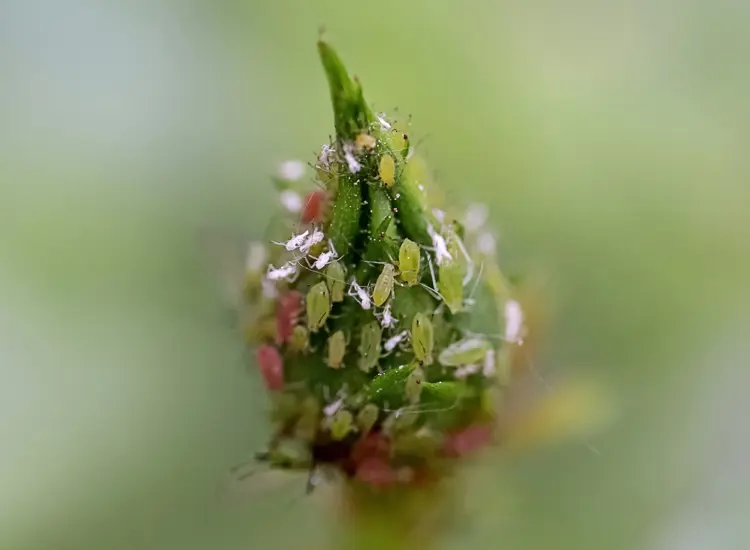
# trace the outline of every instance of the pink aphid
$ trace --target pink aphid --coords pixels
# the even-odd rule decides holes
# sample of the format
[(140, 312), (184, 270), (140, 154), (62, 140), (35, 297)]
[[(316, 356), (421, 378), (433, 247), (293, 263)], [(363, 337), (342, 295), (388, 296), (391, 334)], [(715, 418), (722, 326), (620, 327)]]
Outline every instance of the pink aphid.
[(358, 480), (376, 487), (391, 485), (398, 481), (398, 475), (396, 470), (390, 466), (386, 459), (378, 456), (373, 456), (366, 459), (358, 464), (355, 476)]
[(316, 190), (308, 194), (304, 200), (301, 215), (301, 221), (304, 223), (309, 223), (322, 222), (322, 221), (326, 199), (326, 192), (323, 190)]
[(472, 454), (491, 442), (493, 434), (493, 426), (485, 424), (474, 425), (448, 435), (445, 440), (443, 450), (447, 455), (457, 457)]
[(280, 345), (286, 342), (291, 338), (294, 327), (297, 323), (303, 307), (303, 295), (297, 291), (290, 291), (279, 298), (276, 307), (276, 322), (277, 328), (276, 339), (276, 343)]
[(260, 346), (256, 351), (256, 358), (266, 386), (269, 391), (277, 391), (283, 389), (284, 383), (283, 361), (277, 349), (271, 345), (266, 344)]

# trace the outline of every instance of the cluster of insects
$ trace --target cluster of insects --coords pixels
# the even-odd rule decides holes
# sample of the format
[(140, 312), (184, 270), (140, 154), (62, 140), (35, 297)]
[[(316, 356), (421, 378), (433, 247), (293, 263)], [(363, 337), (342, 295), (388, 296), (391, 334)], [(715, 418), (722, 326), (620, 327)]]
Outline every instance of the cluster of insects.
[[(494, 416), (494, 397), (507, 380), (507, 350), (523, 338), (523, 316), (518, 304), (509, 298), (508, 286), (496, 264), (491, 233), (486, 231), (482, 212), (473, 207), (457, 217), (436, 203), (407, 134), (384, 114), (373, 114), (363, 99), (359, 82), (350, 78), (329, 46), (321, 41), (319, 48), (331, 90), (336, 126), (336, 139), (324, 145), (312, 167), (293, 160), (281, 165), (277, 178), (282, 214), (276, 238), (249, 246), (243, 284), (244, 328), (266, 387), (271, 394), (274, 434), (267, 450), (256, 457), (274, 468), (309, 470), (311, 487), (320, 468), (370, 486), (425, 483), (443, 474), (455, 460), (490, 441)], [(318, 187), (305, 189), (310, 172)]]

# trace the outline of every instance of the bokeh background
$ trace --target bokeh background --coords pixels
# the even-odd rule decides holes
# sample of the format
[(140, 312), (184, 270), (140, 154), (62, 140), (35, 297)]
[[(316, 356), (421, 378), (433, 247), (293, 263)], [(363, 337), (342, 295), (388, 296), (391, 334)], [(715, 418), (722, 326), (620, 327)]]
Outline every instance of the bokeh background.
[(210, 268), (195, 239), (199, 228), (214, 227), (260, 235), (276, 202), (268, 177), (285, 158), (311, 159), (332, 130), (330, 104), (314, 46), (321, 24), (380, 110), (413, 114), (413, 131), (441, 183), (457, 200), (487, 202), (508, 263), (543, 275), (553, 318), (536, 366), (544, 376), (591, 379), (608, 390), (619, 414), (608, 430), (585, 443), (575, 438), (511, 460), (488, 459), (467, 477), (466, 526), (445, 536), (445, 548), (702, 550), (750, 548), (750, 407), (747, 394), (750, 383), (750, 72), (750, 4), (732, 0), (539, 1), (335, 0), (191, 1), (4, 0), (0, 7), (0, 549), (10, 550), (328, 548), (338, 519), (324, 500), (302, 497), (303, 481), (288, 482), (272, 492), (228, 502), (220, 487), (228, 467), (246, 458), (265, 442), (264, 399), (258, 379), (248, 373), (239, 339), (223, 322)]

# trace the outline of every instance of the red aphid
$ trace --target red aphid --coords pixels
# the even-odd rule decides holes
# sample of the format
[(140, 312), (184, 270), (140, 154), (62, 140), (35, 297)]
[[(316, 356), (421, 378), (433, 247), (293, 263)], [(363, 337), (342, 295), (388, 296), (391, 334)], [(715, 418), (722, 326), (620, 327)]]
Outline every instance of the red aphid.
[(384, 486), (393, 484), (398, 481), (397, 471), (393, 469), (385, 458), (373, 456), (366, 459), (358, 465), (355, 476), (358, 480), (376, 487)]
[(493, 426), (485, 424), (471, 426), (459, 431), (449, 434), (445, 439), (443, 450), (447, 455), (456, 457), (473, 453), (480, 449), (491, 442), (493, 434)]
[(279, 345), (288, 342), (292, 335), (293, 330), (299, 319), (303, 305), (303, 295), (297, 291), (290, 291), (279, 298), (276, 307), (276, 344)]
[(266, 386), (269, 391), (277, 391), (283, 389), (284, 383), (284, 379), (283, 360), (277, 349), (273, 345), (263, 344), (256, 351), (256, 358)]
[(301, 221), (304, 223), (311, 223), (324, 221), (323, 220), (326, 198), (326, 191), (322, 190), (317, 190), (309, 193), (305, 198), (301, 214)]

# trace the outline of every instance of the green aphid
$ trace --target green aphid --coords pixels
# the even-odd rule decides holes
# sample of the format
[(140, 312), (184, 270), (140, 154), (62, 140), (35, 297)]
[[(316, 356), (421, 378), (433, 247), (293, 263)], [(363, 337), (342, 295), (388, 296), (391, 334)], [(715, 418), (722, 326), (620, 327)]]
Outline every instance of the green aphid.
[(307, 323), (308, 327), (311, 332), (315, 332), (323, 326), (328, 318), (331, 310), (330, 294), (325, 282), (319, 282), (310, 289), (307, 295), (306, 301)]
[(347, 410), (339, 409), (330, 420), (329, 429), (333, 440), (343, 440), (352, 430), (354, 426), (354, 419), (352, 413)]
[(417, 313), (414, 317), (412, 324), (411, 338), (414, 354), (417, 360), (423, 364), (430, 364), (432, 361), (432, 354), (434, 347), (434, 334), (432, 322), (426, 314), (422, 313)]
[(377, 421), (379, 416), (379, 407), (373, 403), (368, 403), (362, 407), (357, 416), (356, 423), (362, 433), (368, 433), (373, 428)]
[(399, 269), (402, 280), (410, 286), (415, 286), (418, 282), (418, 278), (420, 266), (420, 249), (418, 244), (407, 238), (402, 243), (399, 250)]
[(289, 344), (292, 350), (297, 353), (305, 353), (309, 351), (310, 342), (309, 339), (309, 331), (304, 325), (296, 325), (293, 329)]
[(326, 281), (329, 291), (332, 304), (333, 303), (344, 301), (345, 291), (345, 280), (346, 274), (344, 266), (339, 261), (334, 261), (328, 265), (325, 271)]
[(395, 267), (391, 264), (388, 263), (383, 266), (383, 270), (377, 279), (372, 294), (373, 301), (378, 308), (383, 305), (391, 295), (393, 291), (395, 272)]
[(425, 379), (424, 371), (418, 367), (412, 371), (406, 381), (405, 388), (405, 396), (407, 400), (413, 404), (418, 404), (422, 390), (422, 385)]
[(380, 357), (380, 352), (382, 336), (382, 328), (378, 322), (374, 321), (363, 326), (361, 330), (360, 342), (358, 350), (360, 355), (358, 364), (360, 369), (367, 372), (373, 368), (377, 364)]
[(481, 338), (472, 337), (458, 341), (450, 345), (441, 352), (438, 358), (439, 363), (445, 366), (456, 366), (469, 365), (483, 362), (490, 348), (490, 343)]
[(329, 337), (328, 342), (328, 350), (327, 363), (329, 367), (337, 369), (341, 367), (346, 351), (346, 338), (343, 331), (339, 330)]
[(463, 306), (463, 281), (464, 271), (460, 264), (454, 261), (448, 261), (439, 267), (439, 280), (437, 284), (440, 293), (451, 312), (455, 314), (462, 310)]

